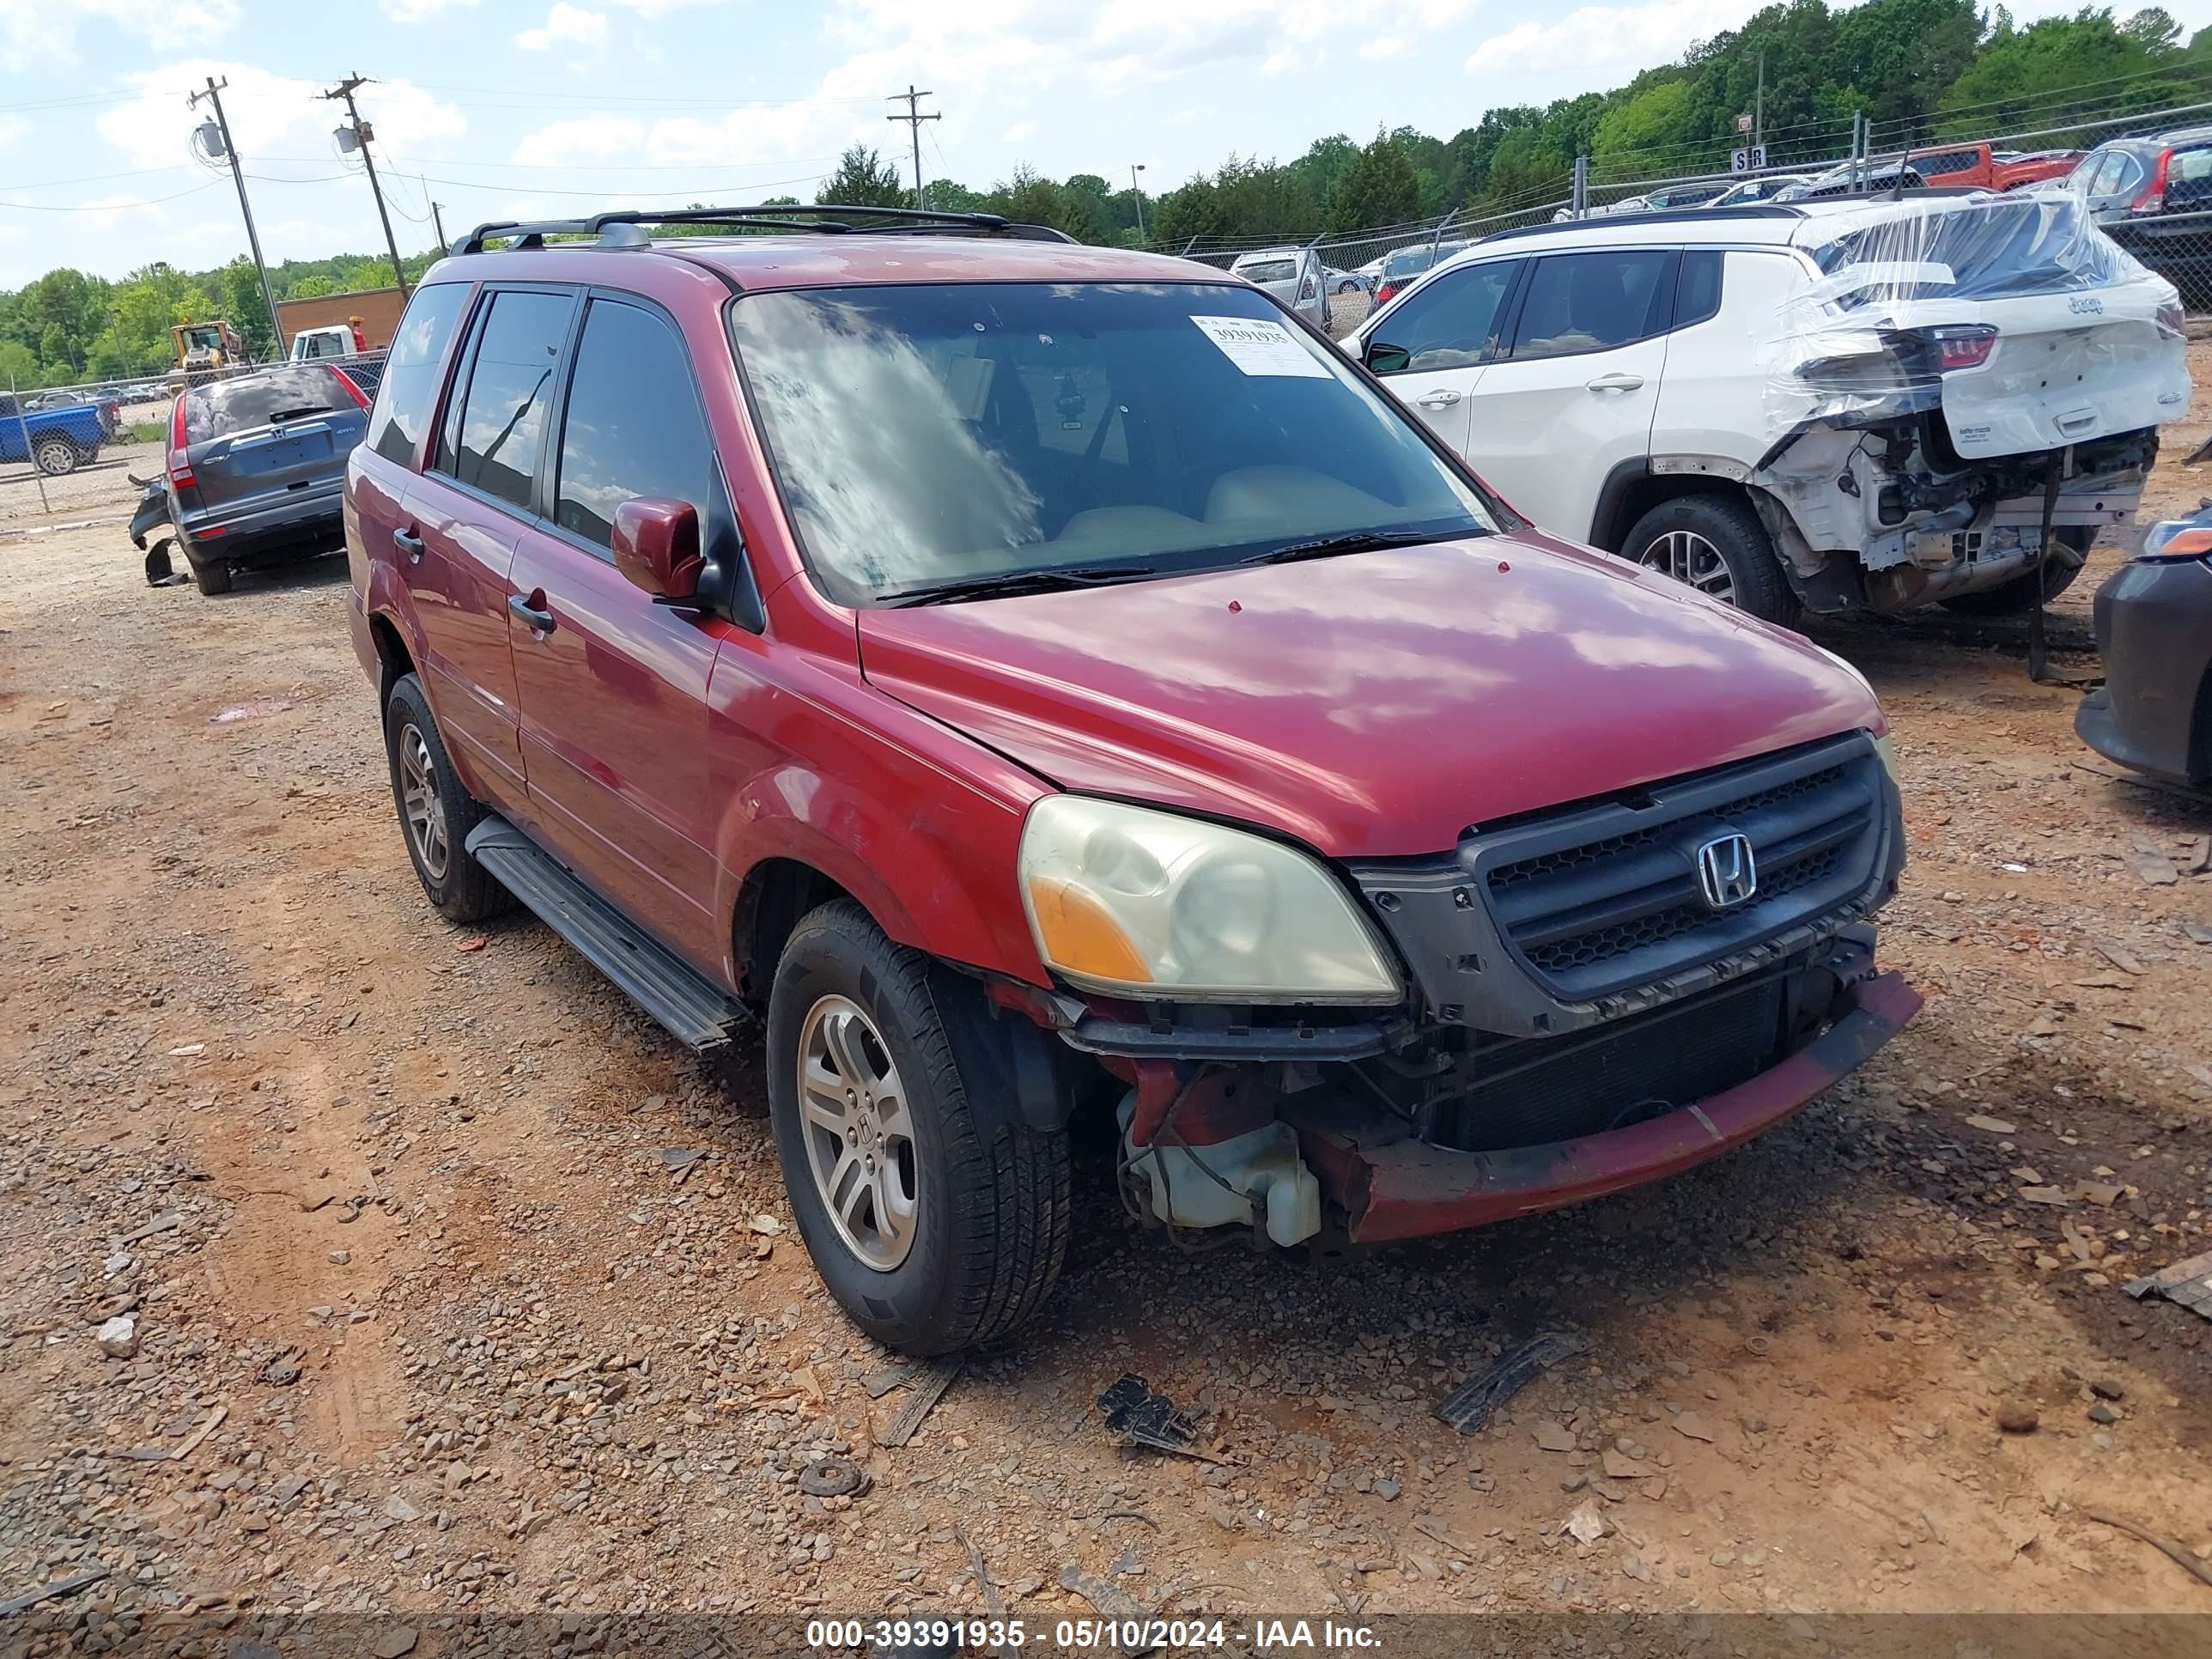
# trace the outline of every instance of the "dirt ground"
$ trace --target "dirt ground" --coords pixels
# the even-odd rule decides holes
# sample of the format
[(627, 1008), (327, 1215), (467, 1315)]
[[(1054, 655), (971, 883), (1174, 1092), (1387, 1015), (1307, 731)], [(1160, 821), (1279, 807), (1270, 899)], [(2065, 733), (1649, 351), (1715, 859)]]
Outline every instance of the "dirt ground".
[[(143, 586), (138, 556), (115, 524), (0, 539), (0, 1599), (98, 1566), (94, 1607), (354, 1612), (985, 1609), (969, 1546), (1016, 1617), (1091, 1613), (1063, 1572), (1099, 1576), (1151, 1611), (2207, 1611), (2212, 1586), (2087, 1511), (2109, 1511), (2212, 1557), (2212, 1324), (2119, 1285), (2212, 1243), (2212, 956), (2180, 924), (2212, 922), (2212, 875), (2142, 873), (2201, 863), (2212, 811), (2105, 775), (2070, 730), (2075, 692), (2027, 680), (2022, 629), (1925, 617), (1815, 629), (1874, 680), (1898, 733), (1913, 855), (1882, 949), (1929, 1000), (1900, 1040), (1785, 1127), (1717, 1164), (1650, 1190), (1457, 1238), (1317, 1263), (1237, 1251), (1188, 1259), (1123, 1221), (1098, 1148), (1082, 1152), (1076, 1249), (1042, 1323), (968, 1365), (905, 1445), (883, 1443), (914, 1386), (864, 1389), (885, 1362), (829, 1304), (788, 1224), (750, 1048), (724, 1077), (702, 1072), (545, 929), (517, 917), (473, 935), (428, 910), (402, 852), (372, 705), (343, 626), (343, 561), (243, 580), (228, 598)], [(1433, 1403), (1530, 1332), (1564, 1324), (1589, 1339), (1468, 1438), (1433, 1418)], [(1091, 1401), (1129, 1370), (1202, 1415), (1212, 1462), (1117, 1451)], [(2061, 668), (2089, 672), (2088, 596), (2119, 555), (2107, 548), (2052, 615)], [(806, 1496), (799, 1472), (823, 1452), (851, 1457), (873, 1482), (857, 1498)], [(96, 1333), (118, 1312), (135, 1319), (135, 1358), (105, 1356)], [(2166, 466), (2157, 506), (2195, 505), (2195, 477)], [(2212, 416), (2204, 391), (2166, 453), (2193, 448)], [(78, 507), (127, 511), (120, 484)]]

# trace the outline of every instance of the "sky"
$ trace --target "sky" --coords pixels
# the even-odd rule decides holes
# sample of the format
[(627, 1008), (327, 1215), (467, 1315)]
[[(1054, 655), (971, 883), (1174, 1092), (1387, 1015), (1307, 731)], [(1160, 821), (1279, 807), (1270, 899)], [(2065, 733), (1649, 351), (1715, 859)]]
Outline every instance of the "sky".
[[(1023, 161), (1054, 178), (1086, 171), (1126, 185), (1137, 164), (1147, 194), (1170, 189), (1233, 153), (1287, 160), (1329, 131), (1360, 137), (1406, 123), (1447, 137), (1495, 105), (1533, 103), (1612, 86), (1748, 16), (1756, 0), (1642, 0), (1577, 6), (1535, 0), (836, 0), (800, 7), (688, 0), (0, 0), (0, 289), (60, 264), (115, 277), (154, 260), (203, 269), (246, 250), (229, 171), (194, 158), (191, 92), (217, 80), (270, 260), (375, 251), (382, 239), (358, 156), (341, 156), (332, 137), (343, 109), (317, 96), (350, 72), (371, 77), (359, 95), (403, 253), (433, 246), (432, 201), (451, 236), (483, 220), (585, 213), (597, 207), (750, 202), (784, 193), (806, 200), (848, 143), (876, 143), (911, 172), (908, 127), (889, 122), (894, 93), (924, 88), (923, 172), (983, 188)], [(2186, 29), (2212, 22), (2212, 0), (2166, 0)], [(2077, 0), (2020, 0), (2021, 21), (2070, 8)]]

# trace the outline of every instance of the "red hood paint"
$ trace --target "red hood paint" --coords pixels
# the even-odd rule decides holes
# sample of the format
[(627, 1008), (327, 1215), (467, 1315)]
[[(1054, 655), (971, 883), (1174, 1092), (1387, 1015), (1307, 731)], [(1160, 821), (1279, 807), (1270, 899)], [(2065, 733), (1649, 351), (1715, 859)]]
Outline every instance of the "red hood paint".
[(1864, 680), (1818, 647), (1619, 561), (1531, 532), (1048, 594), (859, 612), (862, 668), (871, 683), (1072, 791), (1128, 798), (1267, 825), (1339, 859), (1448, 850), (1470, 824), (1629, 787), (1883, 721)]

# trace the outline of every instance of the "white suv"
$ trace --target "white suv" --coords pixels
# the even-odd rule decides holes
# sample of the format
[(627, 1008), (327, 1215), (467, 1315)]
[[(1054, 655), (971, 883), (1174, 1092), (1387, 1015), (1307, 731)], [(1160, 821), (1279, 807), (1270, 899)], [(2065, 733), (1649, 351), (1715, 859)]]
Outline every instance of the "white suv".
[(1893, 610), (1936, 601), (1979, 615), (2027, 610), (2066, 586), (2100, 529), (2132, 521), (2161, 424), (2186, 412), (2191, 391), (2175, 290), (2098, 234), (2075, 204), (2041, 198), (1929, 195), (1904, 200), (1761, 204), (1540, 227), (1491, 237), (1424, 277), (1361, 325), (1347, 345), (1518, 511), (1543, 528), (1656, 568), (1771, 621), (1862, 606)]

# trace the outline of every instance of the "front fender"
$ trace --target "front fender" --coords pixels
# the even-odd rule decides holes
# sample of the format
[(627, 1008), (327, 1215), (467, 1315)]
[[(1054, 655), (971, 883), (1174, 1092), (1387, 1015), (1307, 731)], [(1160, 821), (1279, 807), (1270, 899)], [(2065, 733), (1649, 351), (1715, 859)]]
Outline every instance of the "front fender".
[(1016, 883), (1018, 841), (1027, 808), (1047, 787), (1031, 774), (877, 690), (842, 667), (779, 662), (770, 678), (726, 647), (713, 682), (714, 747), (720, 755), (746, 754), (714, 822), (717, 913), (732, 924), (726, 964), (731, 985), (743, 982), (735, 924), (745, 884), (769, 860), (792, 860), (819, 872), (852, 894), (893, 939), (947, 961), (1044, 985), (1049, 981), (1031, 938)]

